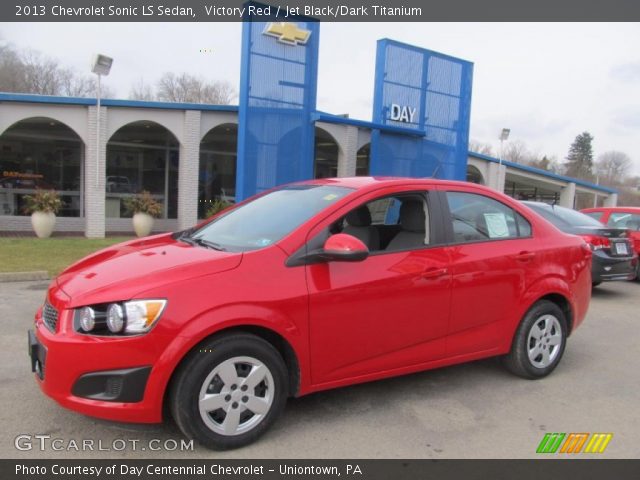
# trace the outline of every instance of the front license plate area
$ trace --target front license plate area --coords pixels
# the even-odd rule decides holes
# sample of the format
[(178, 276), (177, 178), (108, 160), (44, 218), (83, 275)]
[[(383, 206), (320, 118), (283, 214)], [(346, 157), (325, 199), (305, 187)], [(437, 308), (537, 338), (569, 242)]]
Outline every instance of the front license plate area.
[(35, 334), (32, 330), (28, 330), (28, 346), (31, 363), (31, 370), (42, 380), (44, 380), (46, 355), (46, 349), (38, 340)]

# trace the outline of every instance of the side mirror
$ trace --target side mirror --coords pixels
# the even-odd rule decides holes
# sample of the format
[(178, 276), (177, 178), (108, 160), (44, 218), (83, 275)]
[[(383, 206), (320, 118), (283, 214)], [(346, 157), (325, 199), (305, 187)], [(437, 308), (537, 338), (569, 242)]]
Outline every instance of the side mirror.
[(362, 241), (355, 237), (344, 233), (331, 235), (325, 242), (322, 251), (317, 253), (321, 258), (327, 261), (347, 261), (352, 262), (361, 261), (367, 258), (369, 254), (368, 248)]
[(332, 235), (326, 240), (322, 248), (318, 248), (306, 253), (303, 249), (289, 258), (286, 262), (287, 267), (291, 267), (336, 261), (353, 262), (361, 261), (365, 259), (369, 256), (369, 251), (366, 245), (354, 236), (340, 233)]

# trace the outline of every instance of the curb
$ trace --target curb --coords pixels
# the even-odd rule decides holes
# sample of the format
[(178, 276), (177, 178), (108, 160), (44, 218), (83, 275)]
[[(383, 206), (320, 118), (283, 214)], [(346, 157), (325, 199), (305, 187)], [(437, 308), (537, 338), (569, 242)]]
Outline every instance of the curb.
[(47, 271), (30, 271), (28, 272), (0, 272), (0, 283), (7, 282), (34, 281), (48, 280), (50, 279), (49, 275)]

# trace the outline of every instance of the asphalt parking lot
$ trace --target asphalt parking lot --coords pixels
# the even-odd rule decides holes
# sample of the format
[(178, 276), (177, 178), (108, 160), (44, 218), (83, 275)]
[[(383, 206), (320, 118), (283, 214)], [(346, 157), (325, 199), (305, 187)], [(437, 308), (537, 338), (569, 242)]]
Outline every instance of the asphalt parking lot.
[[(0, 419), (3, 427), (0, 457), (5, 458), (301, 458), (532, 458), (545, 432), (611, 432), (614, 436), (602, 458), (640, 458), (640, 387), (638, 383), (640, 366), (640, 282), (617, 282), (596, 287), (587, 320), (570, 339), (562, 362), (552, 375), (540, 381), (528, 381), (511, 376), (493, 359), (362, 385), (325, 392), (289, 401), (283, 417), (260, 441), (248, 447), (230, 452), (212, 452), (196, 446), (193, 451), (151, 451), (145, 446), (173, 448), (183, 437), (173, 424), (142, 426), (112, 423), (86, 417), (63, 409), (41, 393), (31, 373), (27, 353), (26, 331), (32, 324), (33, 313), (43, 301), (47, 284), (40, 282), (0, 283), (0, 314), (3, 330), (0, 340)], [(49, 435), (65, 449), (40, 451), (35, 439), (32, 450), (20, 451), (13, 445), (18, 435)], [(80, 443), (85, 438), (111, 450), (79, 452), (66, 449), (71, 440)], [(131, 440), (138, 440), (134, 451)]]

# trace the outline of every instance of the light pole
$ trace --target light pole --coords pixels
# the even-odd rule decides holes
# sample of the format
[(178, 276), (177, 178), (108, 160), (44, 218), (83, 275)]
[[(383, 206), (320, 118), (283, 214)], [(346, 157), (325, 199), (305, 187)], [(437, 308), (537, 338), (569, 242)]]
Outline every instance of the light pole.
[(93, 58), (91, 71), (97, 75), (96, 114), (97, 115), (96, 124), (96, 187), (99, 187), (99, 169), (100, 147), (100, 124), (101, 92), (101, 76), (107, 76), (110, 72), (111, 67), (113, 62), (113, 58), (100, 54), (96, 54)]
[(506, 128), (503, 128), (499, 137), (500, 141), (499, 165), (502, 166), (503, 152), (503, 142), (507, 140), (508, 140), (510, 133), (510, 129)]

